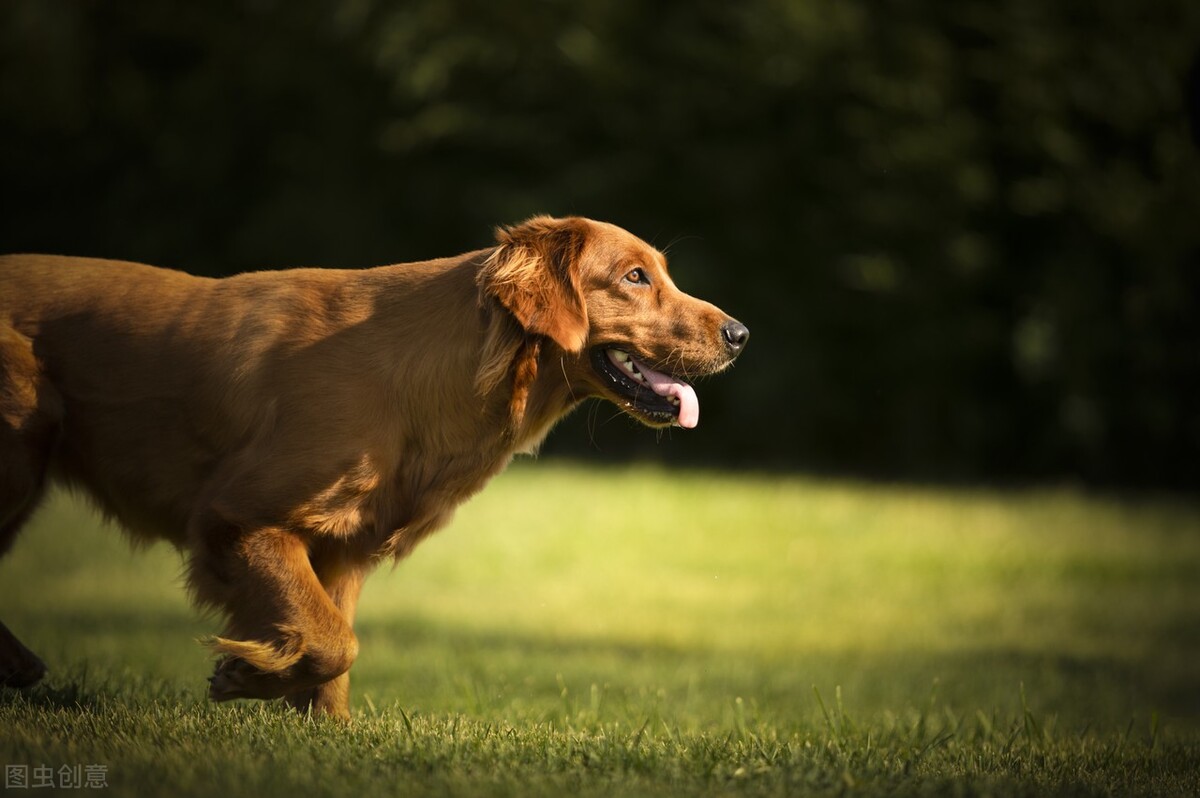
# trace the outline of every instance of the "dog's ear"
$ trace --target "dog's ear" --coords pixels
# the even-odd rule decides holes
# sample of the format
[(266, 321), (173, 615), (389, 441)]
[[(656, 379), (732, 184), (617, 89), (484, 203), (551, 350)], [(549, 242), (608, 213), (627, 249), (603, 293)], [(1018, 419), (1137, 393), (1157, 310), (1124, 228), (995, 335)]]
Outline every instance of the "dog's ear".
[(588, 330), (588, 319), (580, 286), (579, 262), (587, 233), (587, 222), (577, 218), (557, 219), (539, 215), (517, 226), (497, 229), (496, 235), (499, 246), (483, 265), (477, 279), (481, 293), (499, 301), (528, 333), (548, 337), (566, 352), (577, 353), (582, 349)]

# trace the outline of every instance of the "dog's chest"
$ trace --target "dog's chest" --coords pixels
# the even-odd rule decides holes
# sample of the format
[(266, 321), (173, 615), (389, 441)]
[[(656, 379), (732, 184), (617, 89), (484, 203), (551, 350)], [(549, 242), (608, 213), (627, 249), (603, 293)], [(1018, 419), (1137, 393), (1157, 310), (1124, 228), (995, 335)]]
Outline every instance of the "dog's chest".
[(397, 492), (386, 513), (380, 512), (377, 521), (378, 530), (385, 535), (376, 556), (404, 557), (424, 538), (449, 523), (457, 506), (485, 487), (488, 481), (505, 467), (512, 457), (507, 452), (500, 456), (480, 451), (423, 463), (417, 468), (407, 470), (395, 484)]

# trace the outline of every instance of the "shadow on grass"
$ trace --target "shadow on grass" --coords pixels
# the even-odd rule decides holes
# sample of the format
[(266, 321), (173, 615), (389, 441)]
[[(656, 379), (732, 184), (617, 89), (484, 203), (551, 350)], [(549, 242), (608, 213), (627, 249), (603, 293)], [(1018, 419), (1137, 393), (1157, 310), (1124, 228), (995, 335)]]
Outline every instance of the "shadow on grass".
[(25, 707), (62, 712), (86, 714), (103, 713), (117, 707), (125, 709), (142, 708), (154, 704), (193, 707), (203, 704), (196, 692), (186, 690), (148, 674), (116, 680), (112, 675), (91, 676), (86, 662), (74, 663), (68, 672), (61, 676), (50, 676), (34, 686), (22, 689), (0, 688), (0, 710)]
[[(1023, 689), (1039, 710), (1060, 717), (1065, 725), (1077, 728), (1095, 724), (1122, 728), (1133, 718), (1160, 715), (1185, 728), (1200, 731), (1200, 700), (1191, 669), (1179, 666), (1183, 659), (1134, 658), (996, 647), (945, 651), (914, 647), (882, 650), (821, 650), (789, 657), (715, 647), (517, 634), (442, 625), (421, 617), (361, 623), (359, 631), (364, 653), (355, 672), (358, 683), (387, 696), (396, 690), (388, 682), (429, 690), (451, 683), (465, 699), (464, 711), (476, 700), (463, 689), (464, 679), (504, 693), (518, 692), (554, 702), (564, 690), (585, 695), (590, 685), (617, 686), (621, 691), (678, 695), (679, 701), (728, 707), (740, 698), (777, 717), (818, 710), (812, 699), (814, 686), (829, 696), (840, 687), (849, 702), (868, 715), (926, 708), (930, 701), (959, 713), (1021, 712)], [(419, 694), (398, 696), (401, 701), (422, 701)]]
[[(370, 619), (358, 624), (363, 653), (354, 671), (356, 707), (369, 695), (384, 704), (395, 702), (432, 711), (504, 716), (516, 706), (559, 707), (567, 700), (584, 702), (598, 689), (637, 710), (648, 703), (662, 702), (665, 710), (711, 719), (728, 712), (739, 698), (773, 721), (804, 721), (818, 712), (813, 688), (830, 697), (840, 687), (850, 711), (864, 718), (922, 709), (933, 703), (959, 714), (1020, 712), (1023, 688), (1038, 711), (1059, 717), (1062, 728), (1122, 727), (1133, 718), (1157, 714), (1183, 728), (1200, 732), (1200, 695), (1185, 656), (1125, 658), (1033, 649), (981, 648), (944, 651), (912, 647), (874, 650), (817, 650), (793, 656), (664, 641), (650, 642), (466, 628), (411, 615), (384, 620)], [(89, 711), (159, 702), (193, 706), (204, 701), (203, 675), (211, 662), (195, 640), (218, 626), (185, 609), (171, 607), (96, 611), (45, 609), (22, 619), (63, 655), (51, 662), (51, 675), (41, 684), (24, 691), (0, 690), (0, 708), (24, 705), (64, 711)]]
[(193, 691), (186, 688), (193, 679), (172, 679), (184, 671), (189, 675), (209, 669), (211, 660), (197, 641), (205, 627), (198, 614), (171, 606), (163, 607), (90, 609), (46, 607), (9, 614), (13, 631), (48, 664), (49, 673), (40, 683), (24, 690), (0, 689), (0, 708), (23, 704), (52, 709), (89, 711), (116, 704), (138, 705), (161, 700), (194, 705), (201, 694), (199, 678)]

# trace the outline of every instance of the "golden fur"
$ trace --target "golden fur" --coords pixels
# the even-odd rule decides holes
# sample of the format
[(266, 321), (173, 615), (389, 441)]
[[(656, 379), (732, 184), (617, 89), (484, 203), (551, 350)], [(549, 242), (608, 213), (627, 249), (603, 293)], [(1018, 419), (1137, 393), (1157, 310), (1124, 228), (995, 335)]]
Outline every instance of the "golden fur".
[[(186, 556), (189, 588), (196, 601), (227, 618), (226, 631), (211, 644), (222, 657), (210, 682), (212, 699), (285, 697), (294, 707), (340, 716), (348, 714), (348, 672), (357, 654), (353, 614), (363, 578), (382, 559), (403, 557), (508, 463), (514, 453), (534, 450), (557, 420), (587, 396), (606, 396), (646, 423), (663, 423), (603, 381), (588, 353), (598, 346), (619, 345), (647, 363), (684, 377), (716, 372), (731, 363), (749, 333), (716, 308), (675, 289), (659, 252), (620, 228), (584, 219), (539, 217), (497, 232), (497, 246), (452, 258), (356, 271), (303, 269), (209, 279), (138, 264), (33, 255), (0, 257), (0, 555), (7, 549), (51, 480), (80, 488), (136, 538), (169, 540)], [(0, 623), (0, 684), (25, 685), (40, 679), (45, 665)], [(745, 333), (731, 344), (733, 327)]]

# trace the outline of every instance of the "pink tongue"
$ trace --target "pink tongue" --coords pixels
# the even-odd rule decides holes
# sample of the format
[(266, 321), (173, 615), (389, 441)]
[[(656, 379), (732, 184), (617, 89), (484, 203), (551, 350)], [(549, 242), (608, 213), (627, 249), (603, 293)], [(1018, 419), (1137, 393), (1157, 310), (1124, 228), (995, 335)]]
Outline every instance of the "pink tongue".
[(679, 411), (678, 422), (680, 426), (688, 429), (697, 427), (699, 416), (699, 402), (695, 391), (691, 385), (674, 379), (668, 375), (652, 370), (639, 361), (635, 361), (637, 368), (650, 384), (655, 393), (663, 397), (674, 396), (679, 400)]

